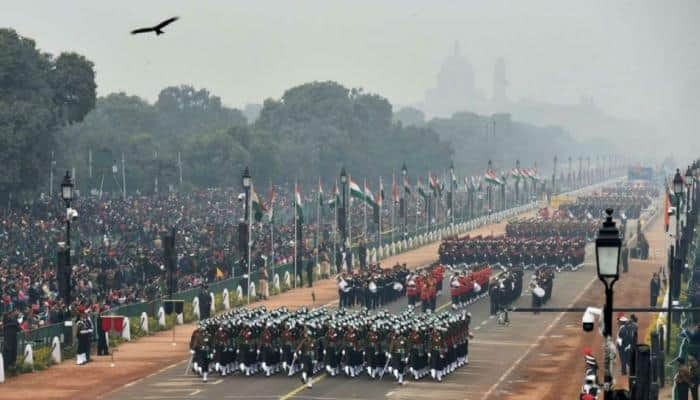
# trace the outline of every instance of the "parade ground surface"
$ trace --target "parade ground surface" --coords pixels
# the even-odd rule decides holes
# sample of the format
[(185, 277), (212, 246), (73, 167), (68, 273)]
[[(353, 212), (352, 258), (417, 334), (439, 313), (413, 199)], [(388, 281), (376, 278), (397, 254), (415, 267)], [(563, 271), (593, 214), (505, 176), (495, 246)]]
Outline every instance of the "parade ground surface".
[[(353, 379), (340, 376), (331, 378), (323, 374), (315, 376), (313, 388), (303, 386), (298, 378), (280, 374), (267, 378), (262, 376), (244, 377), (235, 375), (221, 378), (214, 373), (206, 384), (199, 377), (184, 374), (188, 357), (188, 344), (193, 325), (178, 326), (176, 332), (176, 345), (172, 346), (172, 332), (164, 332), (120, 346), (115, 353), (115, 367), (111, 369), (109, 357), (93, 357), (96, 361), (80, 368), (69, 362), (39, 373), (27, 374), (9, 380), (0, 390), (0, 399), (79, 399), (83, 398), (130, 399), (298, 399), (321, 400), (352, 399), (560, 399), (577, 397), (583, 370), (582, 347), (592, 347), (600, 359), (601, 339), (597, 332), (584, 334), (581, 329), (581, 315), (557, 313), (511, 313), (511, 326), (500, 326), (489, 315), (489, 300), (485, 298), (471, 305), (473, 339), (470, 343), (470, 364), (458, 369), (439, 383), (426, 378), (400, 386), (389, 376), (382, 380), (371, 380), (366, 375)], [(648, 280), (663, 262), (666, 247), (662, 218), (656, 218), (649, 227), (646, 234), (651, 246), (650, 261), (630, 260), (630, 272), (622, 275), (615, 287), (616, 306), (648, 306)], [(596, 277), (592, 245), (588, 245), (585, 267), (575, 272), (563, 272), (556, 275), (552, 297), (547, 306), (556, 307), (575, 306), (600, 306), (603, 302), (603, 289)], [(337, 290), (334, 280), (318, 281), (313, 289), (296, 289), (257, 304), (269, 307), (311, 305), (312, 290), (315, 294), (317, 306), (337, 307)], [(439, 244), (435, 243), (383, 261), (383, 265), (390, 266), (397, 262), (406, 262), (414, 269), (435, 260)], [(480, 228), (471, 234), (500, 234), (504, 232), (505, 222)], [(640, 338), (644, 337), (651, 315), (640, 314)], [(386, 308), (393, 313), (407, 306), (405, 297)], [(440, 310), (448, 308), (450, 303), (448, 293), (443, 293), (437, 302)], [(531, 299), (529, 293), (525, 293), (514, 306), (530, 307)], [(618, 386), (627, 387), (626, 379), (618, 377)], [(529, 282), (530, 271), (525, 274), (524, 282)], [(637, 225), (629, 224), (628, 233)]]

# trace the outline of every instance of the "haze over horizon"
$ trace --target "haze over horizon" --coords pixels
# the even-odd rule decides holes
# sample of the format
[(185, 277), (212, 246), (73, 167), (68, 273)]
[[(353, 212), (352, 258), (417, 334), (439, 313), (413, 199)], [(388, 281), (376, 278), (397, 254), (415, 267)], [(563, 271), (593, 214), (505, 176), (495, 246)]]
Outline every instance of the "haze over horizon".
[[(700, 67), (695, 21), (700, 5), (689, 0), (668, 4), (653, 1), (627, 2), (582, 1), (564, 2), (549, 0), (522, 2), (464, 1), (436, 1), (429, 4), (420, 1), (288, 2), (202, 2), (168, 1), (93, 3), (84, 0), (70, 3), (23, 3), (1, 0), (0, 26), (14, 28), (21, 35), (35, 39), (39, 48), (46, 52), (77, 51), (95, 63), (99, 95), (122, 91), (154, 101), (162, 88), (172, 85), (188, 84), (209, 89), (228, 105), (241, 108), (247, 103), (261, 103), (267, 97), (279, 98), (287, 88), (309, 81), (335, 80), (348, 87), (360, 87), (388, 98), (396, 106), (421, 103), (427, 90), (435, 85), (437, 71), (457, 40), (475, 70), (476, 87), (490, 98), (493, 66), (497, 58), (504, 57), (508, 73), (508, 92), (510, 100), (529, 99), (554, 103), (578, 103), (581, 97), (591, 98), (603, 110), (618, 117), (689, 132), (700, 126), (700, 118), (695, 116), (700, 80), (695, 73)], [(130, 36), (130, 29), (152, 25), (175, 14), (182, 19), (167, 28), (164, 36)]]

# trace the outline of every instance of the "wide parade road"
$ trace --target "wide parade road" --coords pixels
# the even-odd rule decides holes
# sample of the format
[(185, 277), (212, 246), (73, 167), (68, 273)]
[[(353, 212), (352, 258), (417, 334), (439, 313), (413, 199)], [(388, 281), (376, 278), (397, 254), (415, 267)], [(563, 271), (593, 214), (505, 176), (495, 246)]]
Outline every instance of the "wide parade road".
[[(503, 378), (533, 351), (537, 342), (543, 339), (556, 339), (555, 335), (549, 338), (548, 333), (552, 326), (559, 321), (561, 314), (543, 313), (538, 315), (511, 313), (511, 326), (500, 326), (489, 314), (489, 298), (483, 298), (468, 307), (472, 315), (472, 327), (475, 337), (470, 343), (470, 364), (458, 369), (438, 383), (427, 377), (419, 381), (408, 380), (405, 385), (399, 386), (389, 374), (382, 381), (370, 379), (365, 375), (353, 379), (342, 376), (330, 377), (323, 374), (315, 376), (313, 388), (309, 389), (302, 385), (298, 377), (290, 377), (280, 374), (270, 377), (257, 376), (247, 377), (235, 375), (222, 378), (215, 374), (211, 375), (208, 383), (203, 383), (199, 377), (183, 374), (187, 364), (185, 361), (130, 384), (122, 389), (106, 395), (107, 399), (238, 399), (298, 399), (321, 400), (350, 399), (425, 399), (429, 398), (450, 399), (495, 399), (512, 394), (499, 388), (504, 383), (515, 384)], [(591, 244), (587, 248), (586, 265), (576, 272), (563, 272), (556, 275), (551, 301), (546, 305), (556, 307), (571, 306), (595, 279), (594, 259)], [(408, 305), (405, 297), (385, 308), (392, 312), (400, 312)], [(438, 301), (439, 310), (449, 309), (450, 302), (449, 293), (442, 293)], [(528, 291), (517, 301), (516, 306), (530, 307), (531, 299)], [(525, 287), (529, 281), (531, 273), (526, 271), (524, 282)], [(446, 278), (443, 287), (449, 288)], [(542, 358), (550, 354), (541, 354)]]

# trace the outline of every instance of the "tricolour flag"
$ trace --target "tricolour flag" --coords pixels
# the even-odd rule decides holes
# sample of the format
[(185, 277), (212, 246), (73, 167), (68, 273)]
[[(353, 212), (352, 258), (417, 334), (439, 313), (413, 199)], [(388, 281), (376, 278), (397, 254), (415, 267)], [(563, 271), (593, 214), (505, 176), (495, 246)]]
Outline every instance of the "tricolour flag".
[(364, 201), (364, 195), (359, 185), (350, 178), (349, 182), (350, 194), (351, 196), (360, 200)]
[(399, 203), (400, 201), (400, 196), (398, 186), (394, 176), (393, 178), (392, 176), (392, 199), (394, 203)]
[(520, 169), (516, 167), (511, 170), (511, 175), (514, 179), (519, 180), (523, 177), (522, 176)]
[(302, 224), (304, 219), (303, 212), (303, 205), (302, 198), (300, 192), (299, 185), (295, 183), (295, 198), (294, 198), (296, 210), (296, 216), (298, 223)]
[(412, 194), (411, 193), (411, 188), (407, 176), (404, 176), (403, 179), (403, 184), (404, 192), (408, 195)]
[(373, 194), (365, 181), (364, 184), (364, 199), (366, 203), (373, 207), (377, 207), (377, 202), (375, 199)]
[(417, 183), (416, 185), (418, 194), (422, 196), (423, 198), (427, 198), (428, 196), (428, 194), (423, 186), (422, 181), (421, 183), (420, 178), (418, 178)]
[(502, 185), (503, 183), (498, 177), (495, 171), (491, 170), (489, 170), (484, 174), (484, 178), (487, 182), (487, 183), (495, 185)]
[(334, 183), (332, 190), (331, 197), (328, 201), (328, 204), (332, 210), (337, 204), (341, 203), (340, 202), (340, 193), (336, 183)]
[(431, 174), (433, 173), (429, 173), (429, 184), (435, 196), (438, 196), (441, 191), (440, 188), (438, 180)]
[(267, 212), (267, 209), (259, 196), (253, 186), (251, 189), (251, 200), (252, 206), (254, 213), (254, 217), (257, 223), (262, 220), (263, 214)]

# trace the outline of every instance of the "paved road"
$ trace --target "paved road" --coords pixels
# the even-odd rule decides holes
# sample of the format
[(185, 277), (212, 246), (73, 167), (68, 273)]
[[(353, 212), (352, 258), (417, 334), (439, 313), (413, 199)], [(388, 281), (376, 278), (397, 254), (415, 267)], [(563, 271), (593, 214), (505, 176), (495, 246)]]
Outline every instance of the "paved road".
[[(373, 381), (364, 375), (358, 378), (316, 376), (313, 389), (305, 389), (298, 378), (279, 375), (267, 378), (259, 376), (250, 377), (230, 376), (225, 378), (211, 377), (206, 384), (196, 377), (183, 375), (186, 361), (132, 383), (122, 389), (107, 395), (107, 399), (230, 399), (297, 399), (320, 400), (351, 399), (419, 399), (428, 398), (451, 399), (496, 399), (509, 393), (499, 390), (499, 385), (505, 381), (504, 376), (519, 364), (522, 359), (532, 351), (539, 340), (558, 339), (547, 336), (550, 327), (559, 320), (561, 314), (545, 313), (537, 315), (516, 313), (511, 315), (512, 324), (508, 327), (500, 326), (489, 315), (489, 302), (487, 297), (469, 306), (472, 317), (472, 329), (476, 336), (470, 344), (470, 365), (462, 367), (439, 383), (426, 379), (400, 386), (392, 379)], [(590, 282), (594, 282), (595, 270), (590, 261), (578, 272), (565, 272), (558, 274), (555, 280), (553, 295), (548, 306), (569, 306), (585, 289)], [(396, 312), (406, 307), (406, 299), (401, 299), (387, 308), (391, 311)], [(449, 308), (449, 296), (444, 292), (438, 301), (441, 309)], [(530, 294), (526, 294), (517, 301), (517, 306), (529, 306), (531, 301)], [(586, 260), (592, 260), (590, 245)], [(529, 282), (530, 272), (525, 275), (525, 283)], [(549, 353), (540, 357), (551, 357)]]

